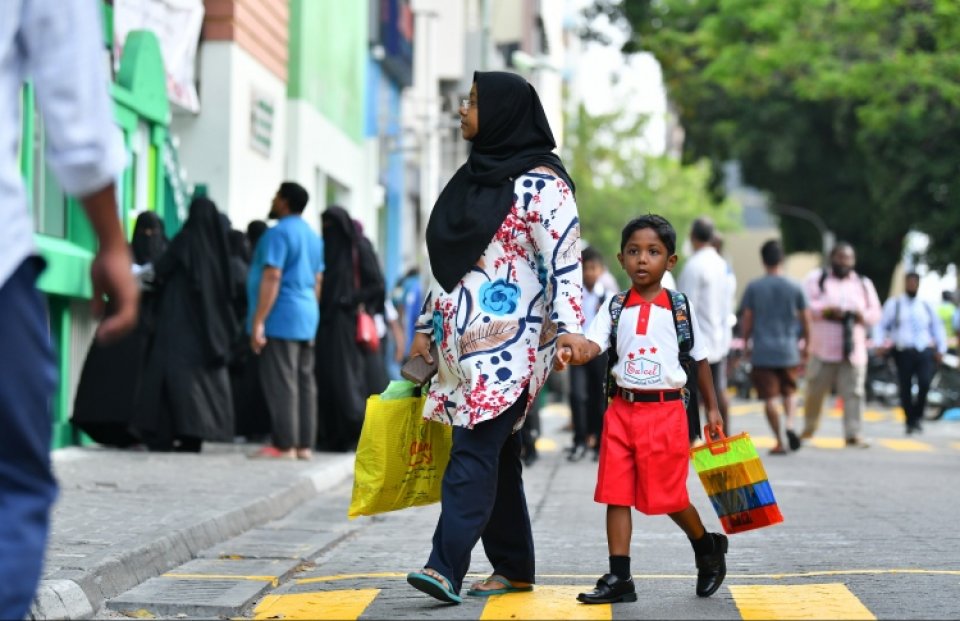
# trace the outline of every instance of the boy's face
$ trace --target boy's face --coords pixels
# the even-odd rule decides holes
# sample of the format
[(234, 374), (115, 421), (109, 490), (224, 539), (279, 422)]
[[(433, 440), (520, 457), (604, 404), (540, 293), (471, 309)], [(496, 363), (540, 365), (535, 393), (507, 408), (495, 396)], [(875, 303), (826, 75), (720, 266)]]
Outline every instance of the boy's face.
[(659, 284), (666, 270), (673, 268), (677, 260), (676, 255), (669, 255), (667, 249), (653, 228), (644, 228), (633, 232), (618, 257), (619, 262), (630, 278), (634, 288), (639, 289), (649, 288)]
[(583, 282), (585, 289), (592, 290), (599, 278), (602, 276), (604, 269), (603, 263), (595, 260), (589, 260), (584, 262), (582, 267), (583, 275)]

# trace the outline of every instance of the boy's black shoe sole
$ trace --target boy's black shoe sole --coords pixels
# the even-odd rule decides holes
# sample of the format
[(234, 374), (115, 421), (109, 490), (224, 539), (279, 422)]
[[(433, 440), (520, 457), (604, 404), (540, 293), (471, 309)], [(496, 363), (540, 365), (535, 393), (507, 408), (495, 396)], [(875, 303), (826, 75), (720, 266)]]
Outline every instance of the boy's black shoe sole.
[(711, 554), (696, 555), (696, 565), (698, 569), (698, 575), (696, 589), (696, 594), (701, 597), (708, 597), (715, 593), (723, 583), (726, 574), (725, 555), (728, 549), (728, 540), (726, 536), (718, 533), (710, 533), (714, 544), (714, 550)]
[(606, 574), (598, 580), (596, 588), (591, 592), (578, 594), (577, 600), (585, 604), (606, 604), (637, 601), (635, 585), (631, 577), (625, 581), (613, 574)]

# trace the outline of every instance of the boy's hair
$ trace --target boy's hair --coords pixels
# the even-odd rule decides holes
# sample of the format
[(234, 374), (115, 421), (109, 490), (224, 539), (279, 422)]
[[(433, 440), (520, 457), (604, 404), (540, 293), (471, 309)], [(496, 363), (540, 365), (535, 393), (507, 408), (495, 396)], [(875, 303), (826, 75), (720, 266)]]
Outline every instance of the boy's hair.
[(763, 264), (767, 267), (774, 267), (782, 263), (784, 256), (784, 252), (781, 243), (777, 240), (769, 240), (761, 246), (761, 256)]
[(278, 192), (279, 196), (285, 200), (293, 213), (302, 214), (309, 200), (309, 195), (306, 189), (294, 182), (286, 181), (280, 185)]
[(595, 262), (603, 264), (603, 258), (600, 252), (591, 246), (587, 246), (589, 247), (584, 248), (581, 254), (582, 258), (582, 263)]
[(636, 231), (649, 228), (653, 230), (665, 246), (670, 256), (674, 255), (676, 250), (676, 232), (672, 225), (664, 218), (658, 215), (652, 214), (647, 215), (636, 218), (627, 223), (622, 232), (621, 238), (620, 251), (622, 252), (630, 238)]

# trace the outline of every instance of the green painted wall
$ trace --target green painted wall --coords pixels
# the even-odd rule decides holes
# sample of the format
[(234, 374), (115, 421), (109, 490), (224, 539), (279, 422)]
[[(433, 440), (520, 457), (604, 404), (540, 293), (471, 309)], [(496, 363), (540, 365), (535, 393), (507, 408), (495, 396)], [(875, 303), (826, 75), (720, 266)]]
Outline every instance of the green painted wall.
[(288, 98), (306, 100), (359, 145), (364, 140), (364, 95), (367, 78), (368, 35), (368, 2), (364, 0), (290, 0)]

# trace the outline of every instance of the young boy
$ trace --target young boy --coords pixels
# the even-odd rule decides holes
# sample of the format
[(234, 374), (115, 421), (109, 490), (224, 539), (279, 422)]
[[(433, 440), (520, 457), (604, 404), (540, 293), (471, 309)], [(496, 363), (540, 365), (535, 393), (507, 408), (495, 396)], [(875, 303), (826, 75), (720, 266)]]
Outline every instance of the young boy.
[[(657, 215), (647, 215), (630, 221), (623, 230), (618, 260), (633, 282), (619, 316), (616, 334), (612, 335), (611, 300), (604, 304), (586, 333), (587, 342), (579, 349), (588, 353), (576, 359), (570, 347), (558, 352), (556, 368), (563, 369), (568, 362), (576, 365), (585, 364), (608, 348), (615, 335), (617, 362), (611, 371), (617, 387), (605, 414), (595, 501), (607, 505), (607, 526), (610, 572), (602, 576), (593, 591), (577, 595), (580, 602), (591, 604), (637, 601), (630, 569), (631, 506), (648, 515), (667, 514), (683, 530), (693, 545), (698, 573), (696, 594), (706, 598), (718, 590), (726, 575), (725, 556), (728, 544), (725, 535), (706, 532), (696, 509), (691, 505), (685, 488), (689, 465), (687, 419), (681, 391), (686, 382), (686, 374), (679, 360), (680, 351), (670, 296), (660, 283), (665, 272), (675, 266), (676, 232), (667, 220)], [(723, 428), (704, 347), (696, 342), (697, 325), (693, 309), (688, 307), (694, 337), (690, 357), (696, 361), (699, 390), (707, 407), (711, 436)]]
[[(602, 428), (602, 420), (606, 402), (604, 394), (607, 359), (606, 355), (601, 354), (588, 363), (570, 369), (570, 405), (572, 414), (574, 435), (573, 444), (567, 459), (574, 462), (583, 459), (586, 455), (589, 447), (593, 452), (593, 460), (598, 461), (600, 446), (599, 438)], [(604, 302), (617, 293), (616, 289), (607, 292), (599, 278), (606, 272), (602, 255), (594, 247), (585, 247), (582, 252), (581, 258), (583, 275), (583, 328), (589, 326), (593, 319), (602, 309)]]

